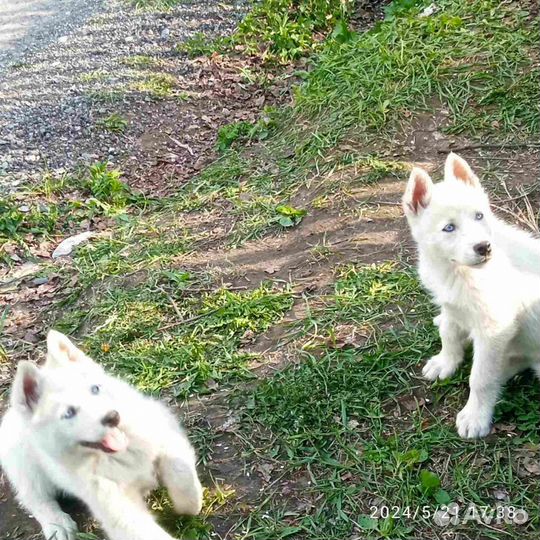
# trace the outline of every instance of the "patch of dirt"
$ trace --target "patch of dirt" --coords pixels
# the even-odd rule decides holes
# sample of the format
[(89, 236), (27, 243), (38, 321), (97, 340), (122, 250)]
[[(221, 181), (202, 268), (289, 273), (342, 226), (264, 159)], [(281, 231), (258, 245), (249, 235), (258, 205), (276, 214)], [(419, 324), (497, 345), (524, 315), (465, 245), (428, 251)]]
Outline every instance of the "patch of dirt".
[[(151, 196), (160, 196), (174, 193), (184, 183), (216, 158), (216, 134), (221, 126), (242, 121), (253, 123), (257, 121), (263, 107), (270, 106), (289, 100), (289, 89), (295, 80), (293, 76), (276, 77), (267, 73), (265, 84), (251, 81), (242, 73), (249, 72), (257, 73), (261, 69), (253, 59), (228, 58), (216, 54), (208, 58), (204, 57), (192, 60), (182, 59), (184, 65), (189, 65), (189, 71), (181, 76), (176, 73), (178, 84), (187, 97), (181, 101), (147, 104), (139, 109), (136, 115), (129, 113), (133, 127), (133, 143), (129, 151), (129, 157), (120, 164), (129, 179), (130, 185)], [(128, 112), (132, 105), (125, 103), (125, 108)]]
[(351, 17), (351, 21), (350, 25), (353, 30), (357, 31), (371, 26), (376, 22), (384, 19), (384, 9), (392, 0), (361, 0), (354, 3), (354, 12)]
[(231, 249), (222, 246), (182, 257), (180, 263), (190, 268), (204, 268), (235, 286), (245, 285), (256, 286), (268, 279), (285, 281), (297, 284), (302, 283), (304, 288), (321, 289), (329, 283), (334, 266), (342, 262), (362, 261), (367, 264), (381, 261), (392, 257), (403, 238), (403, 226), (399, 204), (394, 201), (403, 187), (403, 183), (381, 182), (376, 186), (360, 188), (350, 194), (348, 204), (341, 204), (340, 208), (312, 209), (299, 225), (292, 230), (245, 243), (242, 247)]
[(210, 520), (219, 538), (226, 538), (229, 531), (240, 517), (248, 515), (251, 508), (255, 505), (261, 494), (264, 484), (260, 476), (255, 469), (257, 463), (251, 463), (242, 459), (242, 450), (238, 438), (238, 419), (227, 403), (228, 393), (223, 391), (207, 399), (197, 400), (190, 404), (192, 421), (198, 419), (204, 419), (205, 429), (209, 429), (214, 436), (211, 455), (201, 475), (203, 485), (211, 486), (216, 484), (229, 487), (235, 491), (230, 500), (214, 514), (210, 516)]
[(279, 461), (268, 460), (262, 461), (256, 455), (246, 459), (245, 448), (250, 444), (243, 437), (239, 419), (229, 401), (229, 393), (224, 391), (189, 402), (191, 420), (187, 423), (203, 419), (214, 436), (211, 456), (202, 475), (203, 483), (207, 485), (220, 484), (234, 489), (234, 494), (224, 507), (209, 518), (213, 526), (218, 538), (227, 539), (240, 520), (247, 519), (254, 509), (258, 508), (271, 493), (280, 493), (283, 500), (287, 499), (296, 509), (308, 503), (302, 495), (302, 488), (309, 485), (310, 479), (303, 473), (284, 475)]

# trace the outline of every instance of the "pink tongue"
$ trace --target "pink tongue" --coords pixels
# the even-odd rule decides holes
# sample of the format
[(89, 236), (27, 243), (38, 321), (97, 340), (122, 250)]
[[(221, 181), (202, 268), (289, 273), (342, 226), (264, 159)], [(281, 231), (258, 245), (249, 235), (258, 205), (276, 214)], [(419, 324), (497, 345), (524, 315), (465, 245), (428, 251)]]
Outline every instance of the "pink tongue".
[(117, 428), (114, 428), (102, 439), (101, 443), (104, 447), (112, 452), (117, 452), (122, 451), (126, 449), (128, 444), (127, 438), (124, 433)]

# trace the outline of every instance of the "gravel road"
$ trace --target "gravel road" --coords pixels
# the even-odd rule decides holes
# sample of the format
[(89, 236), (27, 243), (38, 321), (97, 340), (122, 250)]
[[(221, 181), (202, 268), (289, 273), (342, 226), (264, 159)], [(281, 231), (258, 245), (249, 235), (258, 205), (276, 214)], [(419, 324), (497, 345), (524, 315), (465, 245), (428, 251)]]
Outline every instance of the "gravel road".
[(0, 0), (0, 72), (11, 64), (19, 61), (19, 59), (32, 52), (41, 50), (64, 35), (73, 32), (91, 16), (103, 6), (103, 0)]
[[(186, 56), (178, 52), (178, 45), (201, 31), (210, 37), (228, 33), (236, 26), (245, 9), (244, 0), (185, 0), (166, 12), (135, 10), (128, 0), (0, 0), (0, 195), (20, 190), (20, 186), (39, 181), (45, 171), (61, 174), (81, 164), (104, 160), (116, 164), (129, 157), (136, 160), (132, 148), (141, 134), (137, 127), (156, 114), (155, 108), (144, 106), (157, 101), (147, 90), (142, 90), (140, 84), (167, 73), (186, 86), (196, 75), (193, 65)], [(100, 120), (117, 111), (128, 117), (136, 129), (123, 135), (98, 128)], [(160, 113), (166, 116), (173, 113), (162, 106)], [(133, 63), (142, 58), (140, 66)]]

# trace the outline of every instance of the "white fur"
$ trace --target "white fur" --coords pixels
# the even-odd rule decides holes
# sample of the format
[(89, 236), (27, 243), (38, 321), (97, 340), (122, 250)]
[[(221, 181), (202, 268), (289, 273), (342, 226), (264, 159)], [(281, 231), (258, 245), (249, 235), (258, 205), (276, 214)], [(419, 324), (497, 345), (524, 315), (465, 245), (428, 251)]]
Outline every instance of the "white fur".
[[(403, 200), (403, 207), (419, 251), (419, 272), (421, 280), (442, 310), (436, 320), (442, 343), (442, 351), (426, 363), (422, 372), (428, 380), (444, 379), (452, 375), (462, 362), (466, 340), (473, 339), (474, 357), (470, 380), (470, 393), (468, 401), (457, 417), (458, 433), (465, 438), (483, 437), (490, 432), (493, 411), (503, 384), (521, 370), (531, 366), (540, 377), (540, 240), (499, 220), (490, 210), (488, 198), (468, 164), (455, 154), (450, 154), (446, 160), (444, 181), (434, 185), (425, 171), (415, 168), (412, 173)], [(492, 251), (487, 259), (474, 251), (473, 246), (483, 242), (490, 242)], [(456, 225), (454, 232), (446, 232), (442, 229), (449, 223)], [(479, 220), (478, 211), (484, 215)]]
[[(75, 496), (86, 504), (92, 513), (101, 523), (110, 540), (174, 540), (154, 520), (145, 505), (144, 495), (161, 484), (167, 487), (176, 511), (181, 514), (198, 514), (202, 504), (202, 489), (197, 476), (195, 454), (185, 435), (170, 412), (160, 403), (141, 394), (124, 382), (110, 376), (59, 332), (51, 331), (48, 337), (48, 356), (44, 367), (40, 369), (28, 362), (20, 362), (12, 389), (10, 407), (0, 424), (0, 461), (22, 504), (39, 521), (46, 539), (75, 540), (76, 526), (70, 516), (63, 512), (56, 501), (56, 496), (62, 492)], [(114, 453), (82, 446), (81, 442), (100, 442), (113, 429), (120, 430), (127, 438), (127, 448)], [(103, 425), (100, 420), (111, 410), (119, 412), (120, 422), (117, 428)], [(73, 418), (65, 418), (67, 407), (76, 407), (77, 413)], [(99, 384), (99, 393), (93, 394), (91, 388)]]

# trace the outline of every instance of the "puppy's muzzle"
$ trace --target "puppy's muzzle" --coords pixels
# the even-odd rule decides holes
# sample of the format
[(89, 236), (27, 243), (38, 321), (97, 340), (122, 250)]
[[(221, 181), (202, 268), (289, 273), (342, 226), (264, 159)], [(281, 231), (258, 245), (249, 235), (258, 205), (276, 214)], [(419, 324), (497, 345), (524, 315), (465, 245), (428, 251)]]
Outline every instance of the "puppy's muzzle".
[(105, 415), (101, 421), (102, 425), (114, 428), (118, 426), (120, 422), (120, 417), (119, 413), (115, 410), (111, 410), (113, 411), (110, 411)]
[(473, 249), (476, 254), (482, 257), (487, 258), (491, 255), (491, 246), (490, 242), (484, 241), (486, 242), (481, 242), (473, 246)]

